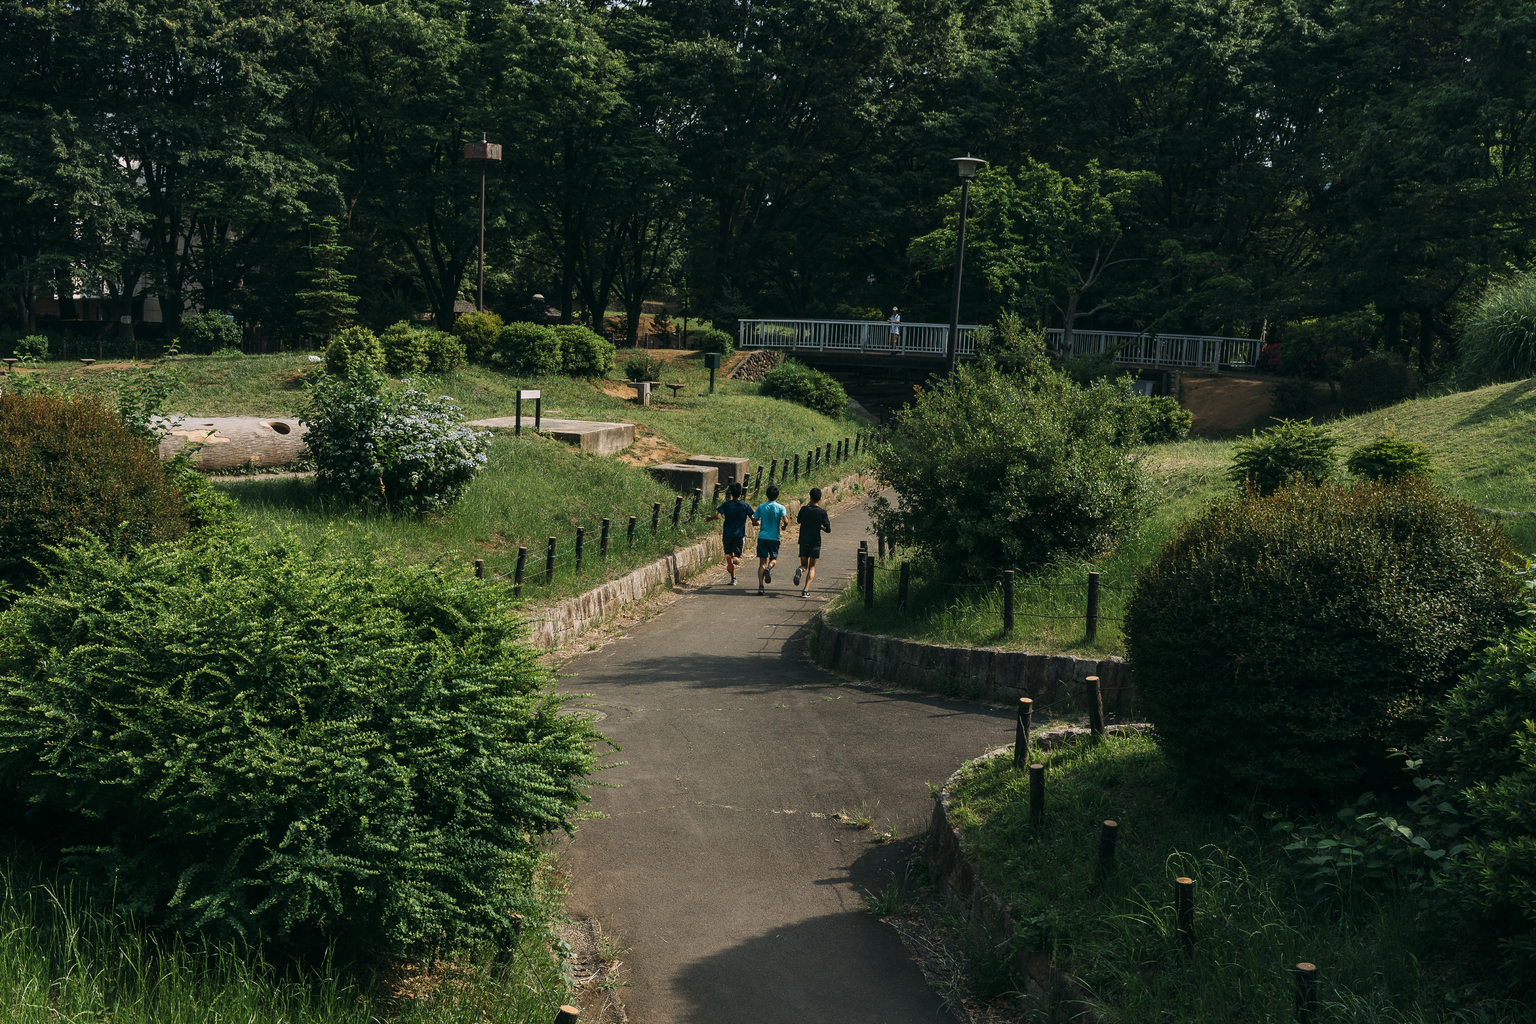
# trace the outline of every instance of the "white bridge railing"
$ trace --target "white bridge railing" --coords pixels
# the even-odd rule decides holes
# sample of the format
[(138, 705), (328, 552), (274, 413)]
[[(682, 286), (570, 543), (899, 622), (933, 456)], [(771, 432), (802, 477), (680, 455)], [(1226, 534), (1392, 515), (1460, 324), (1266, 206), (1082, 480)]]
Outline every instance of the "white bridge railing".
[[(895, 356), (909, 355), (943, 357), (947, 350), (948, 324), (901, 323), (893, 345), (890, 324), (881, 321), (811, 320), (741, 320), (738, 348), (777, 348), (793, 351), (837, 352)], [(1262, 344), (1258, 339), (1173, 334), (1074, 331), (1071, 356), (1111, 351), (1117, 364), (1146, 367), (1195, 368), (1250, 367), (1256, 364)], [(961, 325), (956, 345), (959, 356), (974, 356), (976, 325)], [(1049, 346), (1060, 348), (1063, 334), (1060, 328), (1047, 330)]]

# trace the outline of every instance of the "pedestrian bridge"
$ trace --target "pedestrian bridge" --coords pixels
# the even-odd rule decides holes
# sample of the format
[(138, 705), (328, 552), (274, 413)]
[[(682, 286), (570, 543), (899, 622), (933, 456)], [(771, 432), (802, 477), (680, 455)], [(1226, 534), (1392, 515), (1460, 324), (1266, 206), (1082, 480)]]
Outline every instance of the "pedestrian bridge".
[[(777, 348), (792, 354), (815, 354), (864, 357), (872, 362), (894, 358), (918, 363), (944, 359), (947, 349), (948, 324), (901, 323), (893, 344), (889, 323), (880, 321), (813, 320), (741, 320), (738, 348)], [(1255, 339), (1175, 334), (1074, 331), (1072, 356), (1112, 351), (1116, 365), (1145, 368), (1247, 369), (1256, 365), (1262, 341)], [(976, 325), (961, 325), (958, 330), (957, 355), (961, 358), (974, 357)], [(1049, 329), (1047, 342), (1055, 348), (1061, 345), (1062, 329)]]

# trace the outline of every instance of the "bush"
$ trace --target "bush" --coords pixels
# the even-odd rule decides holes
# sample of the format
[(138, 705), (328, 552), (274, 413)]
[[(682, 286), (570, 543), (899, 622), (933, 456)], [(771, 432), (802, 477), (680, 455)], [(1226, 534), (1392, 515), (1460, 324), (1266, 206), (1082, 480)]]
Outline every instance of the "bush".
[(1465, 370), (1474, 378), (1494, 380), (1524, 379), (1536, 375), (1536, 276), (1524, 274), (1510, 280), (1497, 283), (1489, 287), (1468, 319), (1462, 343), (1462, 359)]
[(361, 367), (343, 379), (323, 373), (311, 381), (309, 403), (300, 418), (309, 427), (303, 438), (316, 464), (318, 487), (323, 494), (349, 502), (419, 511), (442, 510), (456, 501), (486, 461), (491, 435), (460, 425), (462, 415), (451, 398), (437, 398), (408, 387), (394, 389), (379, 371)]
[(461, 314), (454, 323), (453, 332), (462, 342), (467, 360), (476, 363), (488, 362), (504, 324), (500, 316), (487, 310)]
[(956, 385), (918, 391), (914, 404), (898, 414), (895, 428), (872, 443), (870, 451), (880, 480), (901, 495), (899, 508), (877, 499), (873, 513), (879, 532), (938, 561), (943, 574), (994, 581), (1002, 569), (1027, 569), (1063, 555), (1094, 555), (1133, 530), (1149, 508), (1149, 492), (1142, 467), (1117, 442), (1125, 402), (1136, 401), (1125, 390), (1104, 381), (1082, 390), (1054, 371), (1023, 379), (971, 364), (960, 369)]
[(786, 360), (762, 377), (759, 387), (759, 394), (799, 403), (825, 415), (835, 418), (841, 416), (847, 407), (847, 394), (841, 385), (829, 375), (792, 360)]
[(44, 335), (31, 335), (17, 339), (13, 351), (13, 356), (23, 362), (30, 363), (39, 363), (45, 361), (49, 354), (50, 346), (49, 339)]
[(562, 368), (563, 372), (574, 377), (604, 377), (615, 368), (615, 346), (586, 327), (572, 324), (552, 328), (559, 337)]
[(1378, 353), (1351, 363), (1340, 376), (1340, 395), (1344, 410), (1351, 412), (1359, 412), (1394, 404), (1411, 396), (1416, 388), (1416, 371), (1399, 356), (1392, 353)]
[(1064, 360), (1061, 365), (1062, 371), (1078, 385), (1086, 386), (1099, 379), (1114, 376), (1114, 354), (1110, 352), (1087, 353)]
[(1228, 474), (1241, 486), (1254, 488), (1266, 495), (1299, 480), (1315, 484), (1330, 480), (1336, 471), (1336, 441), (1327, 428), (1304, 421), (1283, 420), (1278, 424), (1235, 444), (1234, 465)]
[(1193, 415), (1181, 406), (1175, 397), (1164, 395), (1136, 398), (1125, 404), (1125, 442), (1132, 444), (1155, 444), (1186, 438), (1193, 423)]
[(524, 322), (515, 322), (506, 325), (501, 332), (491, 361), (494, 365), (512, 374), (529, 377), (549, 376), (560, 372), (562, 363), (561, 340), (559, 335), (552, 327)]
[(1484, 639), (1510, 621), (1515, 582), (1504, 564), (1511, 550), (1498, 526), (1418, 478), (1392, 484), (1296, 486), (1264, 496), (1251, 492), (1219, 501), (1185, 525), (1138, 578), (1123, 624), (1129, 658), (1135, 666), (1138, 702), (1168, 755), (1189, 778), (1202, 787), (1250, 797), (1255, 789), (1326, 792), (1397, 777), (1401, 770), (1387, 767), (1387, 750), (1418, 742), (1432, 722), (1435, 708)]
[(350, 954), (423, 945), (451, 948), (502, 936), (509, 913), (529, 908), (538, 837), (573, 825), (597, 737), (584, 716), (566, 715), (503, 590), (439, 570), (281, 543), (267, 550), (246, 539), (227, 538), (200, 544), (166, 545), (124, 563), (99, 543), (66, 553), (35, 595), (19, 599), (0, 619), (8, 643), (0, 651), (0, 772), (16, 795), (66, 829), (65, 867), (115, 895), (116, 912), (221, 940), (279, 938), (300, 949), (334, 943)]
[(114, 553), (123, 553), (135, 546), (184, 536), (192, 522), (187, 504), (155, 454), (155, 447), (137, 436), (94, 396), (74, 397), (40, 394), (7, 394), (0, 397), (0, 582), (20, 586), (32, 583), (38, 572), (33, 563), (51, 564), (56, 556), (46, 548), (86, 534), (102, 537)]
[(338, 331), (324, 351), (326, 369), (333, 374), (344, 376), (356, 368), (365, 367), (381, 371), (385, 363), (384, 350), (377, 337), (366, 327), (354, 326)]
[(666, 366), (665, 361), (645, 353), (637, 353), (632, 355), (625, 361), (624, 368), (626, 379), (633, 381), (656, 381), (665, 370)]
[(697, 334), (699, 350), (709, 353), (717, 353), (724, 357), (730, 357), (736, 350), (732, 336), (725, 331), (711, 327)]
[(1409, 476), (1428, 477), (1432, 471), (1431, 457), (1428, 449), (1420, 444), (1399, 439), (1393, 434), (1386, 434), (1351, 451), (1346, 463), (1349, 472), (1361, 479), (1390, 482)]
[(424, 337), (427, 351), (427, 370), (436, 374), (448, 373), (458, 369), (467, 363), (466, 352), (463, 342), (455, 335), (433, 329), (425, 329), (421, 332)]
[(1289, 377), (1270, 385), (1270, 392), (1275, 416), (1283, 418), (1293, 418), (1312, 409), (1317, 403), (1316, 386), (1312, 380), (1298, 377)]
[(183, 316), (177, 342), (182, 349), (208, 353), (213, 353), (222, 349), (239, 348), (244, 337), (240, 326), (230, 315), (215, 309), (210, 309), (202, 313)]
[(428, 367), (430, 360), (430, 345), (426, 332), (408, 322), (402, 321), (386, 329), (379, 339), (384, 355), (384, 367), (388, 373), (398, 378), (405, 378), (424, 372)]
[[(1527, 624), (1508, 633), (1483, 652), (1447, 701), (1431, 756), (1433, 766), (1460, 794), (1474, 827), (1463, 863), (1447, 875), (1446, 887), (1480, 918), (1481, 932), (1498, 940), (1516, 974), (1536, 972), (1536, 726), (1536, 629)], [(1527, 593), (1526, 616), (1536, 615), (1536, 605)]]

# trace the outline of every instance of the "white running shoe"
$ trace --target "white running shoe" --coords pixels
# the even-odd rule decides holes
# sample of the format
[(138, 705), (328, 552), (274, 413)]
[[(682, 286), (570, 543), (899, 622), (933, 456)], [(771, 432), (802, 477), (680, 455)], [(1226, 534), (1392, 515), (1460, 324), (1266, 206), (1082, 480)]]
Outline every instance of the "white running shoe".
[(809, 590), (802, 590), (800, 596), (803, 598), (809, 598)]
[(801, 579), (802, 569), (798, 567), (794, 571), (793, 581), (794, 585), (799, 585)]
[(730, 586), (737, 586), (737, 579), (733, 574), (730, 578)]
[(772, 572), (771, 568), (765, 568), (764, 575), (764, 583), (769, 584), (772, 582), (771, 577)]
[(758, 589), (758, 593), (761, 597), (766, 595), (766, 591), (764, 586), (760, 585)]

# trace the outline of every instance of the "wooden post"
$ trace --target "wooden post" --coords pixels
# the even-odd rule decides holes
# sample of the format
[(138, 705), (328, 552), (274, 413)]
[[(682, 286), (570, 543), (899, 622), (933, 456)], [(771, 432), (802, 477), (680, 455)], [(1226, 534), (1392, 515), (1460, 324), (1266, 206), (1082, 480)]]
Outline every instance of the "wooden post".
[(759, 464), (756, 474), (754, 478), (753, 491), (754, 496), (761, 490), (764, 467)]
[(1301, 1024), (1315, 1024), (1317, 1017), (1318, 987), (1318, 970), (1315, 964), (1302, 961), (1295, 966), (1296, 998), (1296, 1020)]
[(657, 536), (659, 525), (661, 506), (660, 502), (653, 503), (652, 528), (652, 534), (653, 538)]
[(857, 555), (856, 584), (859, 592), (862, 593), (864, 588), (865, 567), (865, 563), (867, 556), (867, 549), (861, 545)]
[(627, 537), (628, 543), (628, 547), (631, 551), (634, 545), (637, 522), (637, 517), (631, 515), (628, 519)]
[(1029, 698), (1019, 698), (1017, 710), (1016, 730), (1013, 763), (1015, 770), (1020, 770), (1028, 763), (1033, 700)]
[(1086, 636), (1089, 641), (1095, 641), (1099, 614), (1099, 572), (1090, 572), (1088, 576), (1086, 620)]
[(714, 484), (712, 496), (712, 502), (718, 503), (722, 487), (722, 483), (718, 481)]
[(1003, 574), (1003, 631), (1005, 635), (1011, 635), (1014, 627), (1014, 617), (1015, 611), (1014, 596), (1015, 574), (1013, 570), (1006, 570)]
[(554, 1024), (577, 1024), (580, 1014), (579, 1008), (568, 1005), (562, 1005), (559, 1010), (555, 1019)]
[(703, 492), (702, 488), (695, 488), (693, 499), (688, 516), (690, 523), (696, 519), (698, 508), (702, 500), (702, 496)]
[(527, 555), (527, 545), (519, 545), (514, 577), (514, 596), (521, 596)]
[(1085, 678), (1092, 742), (1098, 743), (1102, 740), (1104, 733), (1104, 719), (1102, 693), (1100, 678), (1096, 675), (1092, 675)]
[(909, 577), (910, 563), (904, 560), (900, 566), (898, 593), (898, 611), (904, 611), (907, 603), (909, 588)]
[(546, 584), (551, 583), (553, 577), (555, 553), (556, 537), (550, 536), (547, 541), (546, 562)]
[(601, 522), (600, 541), (600, 558), (605, 560), (608, 556), (610, 525), (610, 518), (603, 518)]
[(843, 442), (843, 461), (847, 461), (851, 459), (852, 455), (852, 439), (844, 437)]
[(775, 483), (778, 469), (779, 460), (776, 458), (771, 460), (769, 470), (769, 475), (768, 480), (769, 484)]
[(1101, 874), (1106, 874), (1113, 869), (1118, 828), (1118, 823), (1113, 820), (1106, 820), (1102, 822), (1098, 850), (1098, 869)]
[(1036, 763), (1029, 766), (1030, 778), (1030, 817), (1032, 826), (1039, 829), (1043, 824), (1045, 789), (1045, 769), (1043, 764)]
[(1177, 921), (1177, 929), (1180, 940), (1186, 952), (1192, 952), (1195, 940), (1194, 929), (1194, 881), (1190, 878), (1181, 876), (1175, 879), (1175, 898)]
[(475, 578), (482, 580), (484, 579), (484, 559), (474, 559), (474, 570)]
[(578, 527), (576, 532), (575, 547), (575, 571), (580, 572), (583, 561), (584, 537), (585, 531), (585, 527)]
[(683, 497), (679, 495), (675, 497), (674, 509), (671, 518), (672, 526), (675, 531), (678, 528), (680, 520), (683, 501)]

